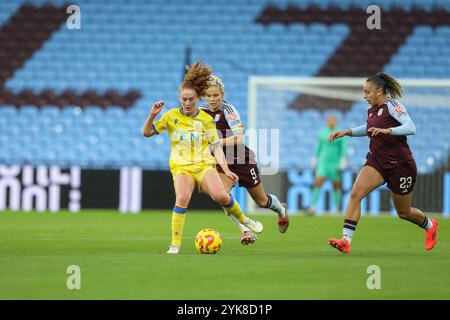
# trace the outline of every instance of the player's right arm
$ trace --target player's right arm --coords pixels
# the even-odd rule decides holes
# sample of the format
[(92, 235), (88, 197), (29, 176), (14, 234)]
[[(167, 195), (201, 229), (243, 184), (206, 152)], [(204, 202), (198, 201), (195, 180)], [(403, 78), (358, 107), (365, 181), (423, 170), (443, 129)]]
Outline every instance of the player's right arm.
[(341, 138), (345, 136), (352, 136), (352, 130), (350, 129), (346, 129), (348, 130), (345, 130), (334, 132), (328, 137), (328, 141), (331, 142), (332, 142), (337, 139)]
[(341, 138), (345, 136), (355, 137), (362, 136), (367, 136), (366, 125), (363, 125), (358, 127), (350, 129), (339, 131), (332, 133), (328, 138), (328, 142), (332, 142), (337, 139)]
[(150, 137), (156, 134), (158, 134), (166, 128), (167, 123), (166, 122), (168, 121), (163, 120), (164, 117), (159, 120), (155, 125), (154, 121), (156, 117), (161, 111), (164, 105), (164, 101), (158, 101), (153, 104), (151, 111), (145, 122), (142, 132), (145, 137)]

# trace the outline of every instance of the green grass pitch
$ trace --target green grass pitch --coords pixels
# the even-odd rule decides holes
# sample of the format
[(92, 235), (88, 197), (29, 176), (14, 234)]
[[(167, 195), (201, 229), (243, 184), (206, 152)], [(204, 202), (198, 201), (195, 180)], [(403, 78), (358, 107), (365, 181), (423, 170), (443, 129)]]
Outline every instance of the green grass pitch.
[[(408, 222), (389, 217), (363, 217), (358, 226), (350, 255), (344, 255), (327, 245), (328, 236), (340, 236), (344, 217), (315, 217), (291, 216), (291, 227), (285, 235), (278, 232), (275, 216), (266, 215), (257, 217), (266, 227), (255, 245), (245, 247), (240, 244), (240, 235), (233, 223), (220, 211), (187, 213), (182, 250), (179, 255), (167, 255), (166, 251), (170, 240), (171, 211), (147, 211), (136, 215), (98, 210), (75, 213), (0, 212), (0, 299), (276, 299), (450, 299), (450, 220), (441, 217), (438, 235), (439, 240), (433, 251), (424, 250), (424, 231)], [(217, 255), (202, 255), (196, 251), (193, 238), (204, 227), (217, 229), (223, 235), (223, 248)], [(66, 286), (69, 265), (78, 265), (81, 271), (81, 289), (69, 290)], [(372, 265), (379, 265), (381, 273), (381, 289), (367, 289), (367, 280), (371, 276), (366, 269)]]

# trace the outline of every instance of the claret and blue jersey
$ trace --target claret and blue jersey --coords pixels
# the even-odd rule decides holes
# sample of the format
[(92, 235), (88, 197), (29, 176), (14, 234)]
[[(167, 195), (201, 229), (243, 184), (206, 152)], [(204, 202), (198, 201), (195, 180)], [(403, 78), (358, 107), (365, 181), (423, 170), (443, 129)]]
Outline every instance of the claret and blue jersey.
[[(367, 135), (370, 139), (370, 151), (374, 156), (385, 168), (394, 167), (405, 161), (414, 161), (410, 148), (407, 143), (406, 135), (411, 135), (416, 133), (415, 126), (407, 112), (406, 108), (399, 102), (392, 98), (388, 98), (382, 105), (368, 108), (367, 113), (367, 120), (365, 125), (352, 129), (352, 136), (363, 136)], [(385, 129), (392, 128), (392, 135), (380, 134), (374, 136), (366, 130), (372, 127)]]

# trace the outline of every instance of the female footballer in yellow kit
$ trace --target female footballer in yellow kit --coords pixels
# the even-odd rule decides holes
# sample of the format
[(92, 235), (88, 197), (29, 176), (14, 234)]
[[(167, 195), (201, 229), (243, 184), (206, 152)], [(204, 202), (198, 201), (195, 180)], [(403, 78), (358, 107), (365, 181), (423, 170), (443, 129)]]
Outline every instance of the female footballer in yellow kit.
[(170, 169), (173, 176), (176, 200), (172, 216), (172, 241), (167, 253), (177, 254), (180, 249), (186, 212), (195, 186), (213, 200), (222, 206), (227, 213), (234, 216), (242, 223), (251, 229), (261, 228), (261, 224), (245, 216), (241, 208), (231, 195), (227, 193), (215, 168), (216, 162), (220, 165), (226, 176), (236, 183), (239, 177), (229, 170), (223, 151), (221, 147), (213, 118), (203, 111), (198, 109), (196, 105), (200, 97), (204, 96), (206, 90), (209, 86), (211, 71), (209, 67), (198, 60), (188, 71), (179, 89), (179, 101), (182, 108), (175, 108), (166, 112), (158, 121), (154, 122), (157, 115), (161, 112), (164, 102), (159, 101), (154, 104), (143, 128), (144, 136), (149, 137), (167, 130), (171, 140)]

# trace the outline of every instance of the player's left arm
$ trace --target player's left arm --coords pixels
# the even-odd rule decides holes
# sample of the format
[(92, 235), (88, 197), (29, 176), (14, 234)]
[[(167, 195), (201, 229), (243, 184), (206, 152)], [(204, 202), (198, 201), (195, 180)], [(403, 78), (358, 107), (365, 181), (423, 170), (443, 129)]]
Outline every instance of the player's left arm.
[(207, 121), (205, 133), (207, 141), (208, 141), (210, 150), (216, 161), (223, 171), (226, 176), (236, 183), (239, 179), (237, 175), (232, 172), (228, 167), (226, 157), (222, 149), (216, 126), (212, 118)]
[(211, 152), (216, 160), (218, 164), (222, 169), (225, 175), (234, 182), (238, 182), (239, 179), (237, 175), (232, 172), (229, 168), (227, 164), (226, 157), (224, 153), (220, 144), (221, 143), (216, 143), (210, 145)]
[(234, 106), (228, 105), (224, 110), (224, 114), (227, 122), (232, 131), (233, 135), (226, 138), (220, 139), (221, 146), (242, 144), (244, 141), (244, 135), (245, 131), (244, 126), (240, 118), (239, 112), (237, 110)]
[(389, 114), (402, 125), (399, 126), (385, 129), (375, 128), (369, 128), (368, 131), (372, 133), (372, 137), (380, 133), (384, 134), (393, 135), (414, 135), (416, 132), (416, 128), (414, 124), (406, 110), (406, 108), (396, 101), (388, 101), (387, 103)]

